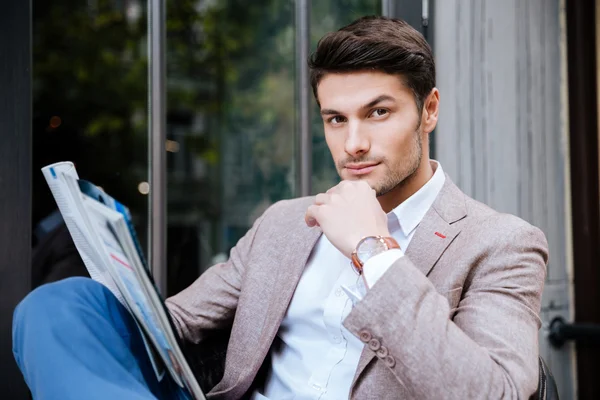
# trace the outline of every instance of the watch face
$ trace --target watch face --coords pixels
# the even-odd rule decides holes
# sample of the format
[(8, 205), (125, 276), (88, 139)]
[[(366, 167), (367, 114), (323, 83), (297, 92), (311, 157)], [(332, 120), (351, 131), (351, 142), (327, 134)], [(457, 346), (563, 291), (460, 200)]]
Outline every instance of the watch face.
[(357, 247), (356, 255), (363, 264), (370, 258), (388, 249), (387, 248), (386, 244), (380, 239), (376, 237), (368, 237), (363, 239)]

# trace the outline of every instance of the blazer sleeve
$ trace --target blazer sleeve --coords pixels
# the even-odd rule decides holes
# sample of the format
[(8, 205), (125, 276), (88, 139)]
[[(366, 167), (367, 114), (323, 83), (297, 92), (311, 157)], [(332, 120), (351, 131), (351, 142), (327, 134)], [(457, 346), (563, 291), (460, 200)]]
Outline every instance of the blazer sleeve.
[(166, 304), (180, 337), (188, 341), (196, 344), (203, 340), (209, 334), (214, 331), (229, 328), (233, 321), (241, 289), (247, 258), (258, 229), (264, 218), (264, 213), (246, 234), (231, 251), (227, 262), (214, 265), (207, 270), (193, 283), (187, 288), (166, 300)]
[[(345, 328), (364, 341), (370, 337), (378, 339), (388, 356), (382, 359), (400, 383), (416, 398), (441, 399), (527, 399), (537, 388), (538, 366), (538, 331), (541, 325), (539, 315), (548, 254), (545, 236), (539, 229), (522, 223), (510, 234), (492, 244), (494, 248), (489, 255), (482, 254), (478, 263), (473, 266), (465, 283), (462, 297), (456, 309), (451, 310), (446, 297), (438, 293), (433, 285), (406, 256), (396, 261), (354, 308), (344, 322)], [(456, 312), (451, 319), (451, 312)]]

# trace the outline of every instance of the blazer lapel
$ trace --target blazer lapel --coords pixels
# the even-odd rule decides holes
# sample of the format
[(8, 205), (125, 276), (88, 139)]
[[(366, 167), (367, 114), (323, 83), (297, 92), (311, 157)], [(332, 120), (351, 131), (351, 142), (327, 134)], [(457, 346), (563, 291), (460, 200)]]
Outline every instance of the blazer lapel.
[(267, 353), (282, 321), (312, 251), (322, 233), (320, 228), (309, 228), (304, 225), (300, 230), (278, 238), (274, 242), (274, 246), (280, 250), (277, 253), (279, 258), (273, 262), (278, 263), (277, 276), (271, 289), (271, 295), (267, 312), (267, 317), (259, 345), (258, 349), (264, 353), (262, 360)]
[[(264, 361), (280, 326), (305, 266), (316, 243), (322, 233), (321, 228), (308, 228), (305, 224), (301, 214), (298, 219), (295, 214), (288, 217), (293, 221), (289, 228), (283, 232), (279, 230), (269, 238), (269, 245), (263, 252), (263, 262), (276, 270), (276, 276), (272, 278), (270, 273), (265, 272), (265, 301), (256, 312), (266, 316), (262, 325), (259, 339), (249, 363), (245, 365), (235, 385), (220, 393), (228, 393), (229, 398), (241, 398), (248, 389)], [(282, 221), (283, 226), (288, 221)]]
[(405, 253), (405, 254), (422, 273), (427, 276), (441, 255), (454, 239), (460, 231), (460, 227), (448, 223), (440, 216), (433, 206), (427, 213), (418, 227)]
[[(433, 204), (417, 227), (415, 233), (404, 253), (422, 273), (427, 276), (443, 253), (461, 231), (460, 227), (454, 223), (466, 217), (467, 213), (464, 201), (464, 195), (454, 184), (446, 174), (445, 183)], [(352, 384), (352, 388), (366, 367), (375, 356), (374, 352), (365, 347), (362, 352)]]
[(445, 250), (460, 232), (460, 226), (454, 223), (466, 217), (467, 213), (464, 198), (465, 195), (458, 189), (447, 175), (445, 183), (433, 204), (426, 214), (421, 222), (418, 226), (405, 254), (422, 273), (427, 276)]

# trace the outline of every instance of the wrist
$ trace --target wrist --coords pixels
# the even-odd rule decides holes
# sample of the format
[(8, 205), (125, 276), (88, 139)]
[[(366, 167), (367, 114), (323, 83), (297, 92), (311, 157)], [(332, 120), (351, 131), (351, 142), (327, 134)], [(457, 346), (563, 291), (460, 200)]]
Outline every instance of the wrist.
[(370, 237), (392, 237), (388, 230), (376, 232), (375, 230), (368, 232), (363, 232), (359, 234), (353, 234), (348, 238), (346, 251), (343, 253), (350, 259), (352, 255), (356, 250), (359, 245), (365, 238)]
[(400, 247), (396, 240), (388, 234), (384, 235), (367, 236), (361, 239), (357, 244), (350, 257), (355, 268), (360, 273), (362, 273), (362, 268), (367, 261), (373, 257), (392, 249), (400, 249)]

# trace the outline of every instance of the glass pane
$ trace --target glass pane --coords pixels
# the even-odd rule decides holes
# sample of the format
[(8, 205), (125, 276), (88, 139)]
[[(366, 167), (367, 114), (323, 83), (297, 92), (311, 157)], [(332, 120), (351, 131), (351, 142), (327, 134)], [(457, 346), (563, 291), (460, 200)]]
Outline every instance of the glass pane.
[[(318, 40), (327, 33), (338, 29), (363, 16), (381, 14), (381, 0), (324, 0), (312, 2), (311, 19), (311, 50), (315, 51)], [(312, 158), (313, 175), (312, 180), (312, 192), (317, 193), (324, 192), (339, 182), (339, 178), (326, 143), (323, 132), (323, 123), (316, 103), (313, 99), (313, 109), (311, 114), (312, 124), (313, 147)]]
[(168, 114), (167, 118), (168, 184), (168, 293), (174, 293), (186, 287), (209, 266), (228, 257), (229, 250), (250, 227), (253, 222), (270, 204), (293, 195), (294, 181), (294, 153), (295, 92), (294, 61), (295, 53), (294, 2), (290, 0), (260, 0), (245, 2), (231, 0), (198, 2), (194, 0), (167, 1), (167, 70)]
[(147, 99), (146, 18), (145, 3), (138, 0), (33, 0), (33, 177), (33, 286), (70, 275), (87, 275), (86, 271), (57, 211), (56, 204), (40, 171), (41, 167), (54, 162), (69, 160), (75, 162), (80, 177), (92, 181), (102, 187), (114, 197), (129, 206), (143, 245), (146, 243), (147, 197), (139, 191), (140, 183), (147, 181)]

